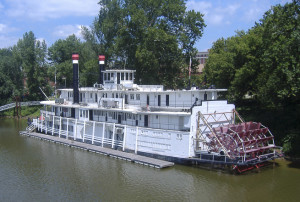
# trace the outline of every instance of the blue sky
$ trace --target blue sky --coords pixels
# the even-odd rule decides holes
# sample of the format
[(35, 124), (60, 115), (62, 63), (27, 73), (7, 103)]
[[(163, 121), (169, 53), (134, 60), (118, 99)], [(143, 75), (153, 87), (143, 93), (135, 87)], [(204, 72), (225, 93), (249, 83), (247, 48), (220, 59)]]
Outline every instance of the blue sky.
[[(49, 47), (58, 39), (63, 39), (72, 34), (81, 37), (80, 32), (81, 25), (87, 26), (91, 25), (98, 13), (101, 6), (97, 5), (98, 0), (0, 0), (0, 48), (6, 48), (17, 43), (18, 39), (23, 37), (24, 32), (33, 31), (37, 39), (44, 39)], [(283, 5), (287, 2), (291, 2), (291, 0), (201, 0), (189, 0), (187, 3), (187, 8), (199, 11), (205, 15), (204, 19), (207, 26), (204, 30), (203, 37), (197, 42), (196, 47), (199, 51), (204, 51), (212, 47), (213, 42), (222, 37), (226, 38), (234, 35), (236, 30), (247, 30), (254, 26), (255, 22), (262, 18), (263, 14), (273, 6), (279, 4)]]

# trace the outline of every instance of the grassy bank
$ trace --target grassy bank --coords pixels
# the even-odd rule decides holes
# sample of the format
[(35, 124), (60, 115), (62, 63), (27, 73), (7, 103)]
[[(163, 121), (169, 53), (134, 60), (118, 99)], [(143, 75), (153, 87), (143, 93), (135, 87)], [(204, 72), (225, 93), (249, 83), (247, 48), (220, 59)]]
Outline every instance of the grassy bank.
[[(20, 118), (29, 117), (34, 118), (40, 115), (40, 109), (43, 107), (41, 106), (25, 106), (21, 107), (21, 113)], [(16, 116), (16, 112), (15, 108), (12, 108), (12, 109), (4, 111), (5, 112), (0, 112), (0, 116), (3, 117), (14, 117)]]
[(246, 121), (253, 121), (260, 122), (264, 125), (270, 129), (275, 138), (275, 144), (283, 147), (285, 154), (294, 157), (300, 157), (300, 115), (299, 117), (300, 111), (300, 105), (295, 105), (272, 107), (265, 107), (253, 102), (246, 102), (241, 105), (237, 106), (237, 110)]

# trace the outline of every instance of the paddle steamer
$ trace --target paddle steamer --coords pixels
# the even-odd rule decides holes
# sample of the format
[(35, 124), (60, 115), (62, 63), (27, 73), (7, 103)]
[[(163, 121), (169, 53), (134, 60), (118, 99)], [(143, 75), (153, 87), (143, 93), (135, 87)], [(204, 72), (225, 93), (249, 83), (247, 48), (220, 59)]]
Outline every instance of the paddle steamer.
[(73, 89), (59, 89), (60, 98), (53, 101), (42, 101), (41, 104), (45, 106), (41, 111), (41, 118), (35, 123), (39, 132), (109, 148), (185, 164), (202, 164), (227, 165), (241, 172), (262, 165), (278, 156), (275, 150), (274, 138), (269, 129), (260, 123), (254, 122), (245, 122), (236, 111), (234, 104), (230, 104), (225, 100), (218, 99), (218, 93), (227, 89), (200, 89), (194, 88), (180, 90), (165, 90), (163, 85), (138, 85), (134, 83), (135, 75), (135, 70), (115, 69), (105, 69), (105, 56), (99, 55), (99, 81), (92, 87), (79, 87), (78, 61), (80, 56), (73, 53)]

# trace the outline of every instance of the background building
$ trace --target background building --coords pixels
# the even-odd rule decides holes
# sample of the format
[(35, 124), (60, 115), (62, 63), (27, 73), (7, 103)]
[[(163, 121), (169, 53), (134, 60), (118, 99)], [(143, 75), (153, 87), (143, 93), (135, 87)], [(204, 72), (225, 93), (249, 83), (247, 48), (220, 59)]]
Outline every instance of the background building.
[(203, 68), (205, 67), (206, 62), (208, 58), (209, 52), (209, 50), (208, 50), (204, 52), (198, 52), (196, 56), (196, 59), (198, 59), (199, 63), (197, 70), (198, 71), (196, 72), (201, 74), (203, 72)]

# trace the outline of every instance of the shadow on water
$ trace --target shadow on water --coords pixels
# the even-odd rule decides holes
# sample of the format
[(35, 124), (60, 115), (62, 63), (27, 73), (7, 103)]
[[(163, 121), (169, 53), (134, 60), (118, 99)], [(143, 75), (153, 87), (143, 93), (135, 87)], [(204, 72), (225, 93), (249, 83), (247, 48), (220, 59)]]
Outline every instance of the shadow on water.
[(290, 162), (287, 166), (290, 168), (295, 168), (300, 169), (300, 160), (296, 160), (294, 161), (290, 161)]

